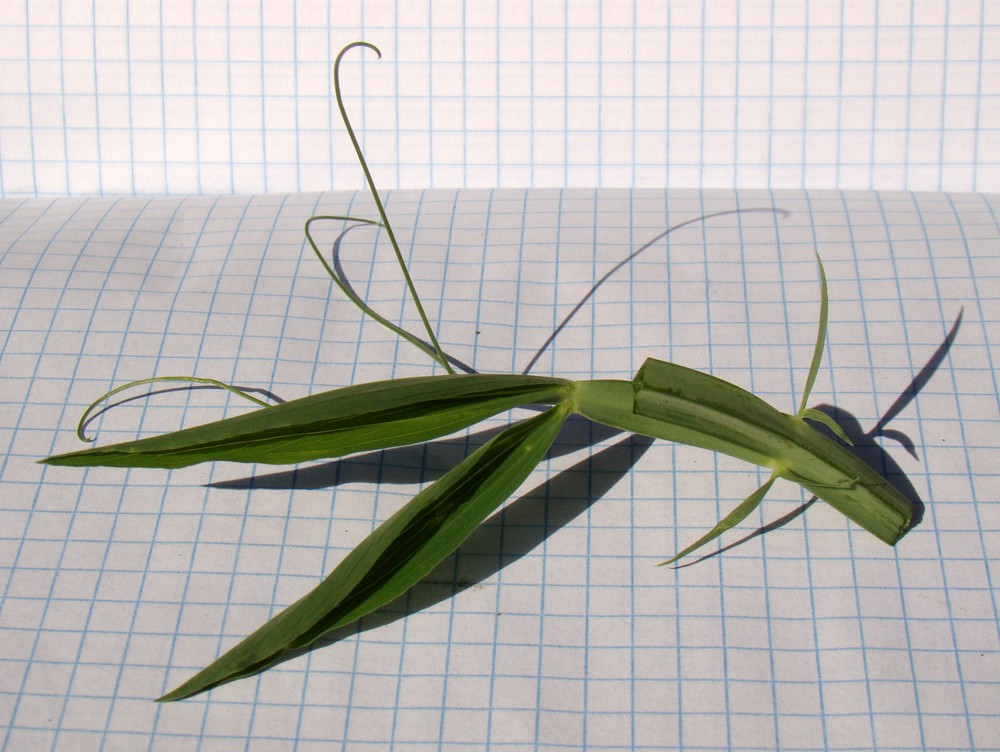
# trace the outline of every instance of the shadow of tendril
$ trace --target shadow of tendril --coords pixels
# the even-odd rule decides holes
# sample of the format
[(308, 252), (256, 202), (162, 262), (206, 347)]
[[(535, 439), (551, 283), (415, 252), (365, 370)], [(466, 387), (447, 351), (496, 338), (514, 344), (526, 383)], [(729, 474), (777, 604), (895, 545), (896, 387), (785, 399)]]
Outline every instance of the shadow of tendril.
[[(905, 497), (913, 503), (914, 509), (907, 532), (921, 523), (926, 505), (899, 465), (881, 444), (878, 439), (891, 439), (897, 442), (915, 459), (919, 459), (913, 440), (903, 432), (888, 428), (889, 423), (901, 413), (927, 385), (949, 354), (961, 326), (964, 310), (960, 310), (948, 333), (916, 375), (893, 402), (873, 428), (865, 431), (859, 419), (847, 410), (827, 404), (818, 405), (816, 409), (826, 413), (840, 426), (852, 443), (846, 448), (876, 470)], [(694, 565), (722, 554), (753, 539), (784, 526), (798, 518), (819, 499), (814, 496), (793, 511), (741, 538), (712, 552), (673, 567), (679, 569)], [(810, 424), (836, 441), (841, 441), (828, 428), (818, 423)]]

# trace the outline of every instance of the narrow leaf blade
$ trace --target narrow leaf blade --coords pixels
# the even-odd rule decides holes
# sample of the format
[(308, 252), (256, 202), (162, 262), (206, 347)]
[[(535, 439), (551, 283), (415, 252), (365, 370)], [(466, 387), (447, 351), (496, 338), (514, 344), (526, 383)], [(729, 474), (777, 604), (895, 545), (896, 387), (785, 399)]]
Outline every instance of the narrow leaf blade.
[(53, 465), (177, 468), (207, 461), (255, 462), (271, 464), (290, 464), (427, 441), (460, 430), (498, 413), (533, 402), (558, 402), (567, 394), (570, 383), (559, 379), (531, 376), (475, 374), (398, 379), (351, 386), (314, 395), (203, 425), (148, 438), (49, 457), (41, 462)]
[(821, 364), (826, 340), (829, 305), (827, 278), (821, 258), (817, 251), (816, 258), (818, 266), (820, 282), (820, 310), (816, 341), (814, 346), (814, 350), (800, 404), (799, 415), (801, 416), (807, 408), (809, 398)]
[(327, 632), (350, 623), (397, 598), (427, 574), (519, 487), (551, 446), (569, 410), (561, 404), (533, 418), (511, 426), (468, 457), (438, 481), (423, 490), (353, 550), (316, 589), (271, 620), (202, 671), (159, 700), (166, 701), (180, 700), (232, 680), (256, 674), (277, 662), (286, 652), (306, 647)]
[(662, 562), (659, 566), (669, 565), (674, 563), (706, 544), (717, 538), (742, 521), (759, 506), (777, 478), (773, 475), (766, 482), (751, 494), (728, 514), (707, 533), (696, 541), (666, 561)]
[(829, 415), (819, 410), (812, 408), (807, 408), (802, 411), (801, 416), (804, 419), (814, 421), (822, 424), (832, 431), (836, 436), (849, 445), (853, 446), (853, 443), (842, 427)]

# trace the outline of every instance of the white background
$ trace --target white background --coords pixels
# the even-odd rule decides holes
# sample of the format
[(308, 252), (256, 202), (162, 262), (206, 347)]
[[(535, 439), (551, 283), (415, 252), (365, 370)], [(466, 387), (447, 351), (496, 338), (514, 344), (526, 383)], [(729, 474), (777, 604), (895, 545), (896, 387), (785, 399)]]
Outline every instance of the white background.
[(705, 2), (338, 2), (87, 2), (31, 0), (4, 4), (0, 29), (0, 193), (7, 195), (118, 193), (257, 193), (359, 188), (362, 180), (332, 100), (332, 60), (343, 45), (360, 38), (378, 44), (385, 56), (355, 51), (343, 70), (349, 105), (381, 188), (530, 187), (692, 187), (888, 189), (994, 192), (1000, 190), (1000, 4), (983, 0), (794, 2), (721, 0)]

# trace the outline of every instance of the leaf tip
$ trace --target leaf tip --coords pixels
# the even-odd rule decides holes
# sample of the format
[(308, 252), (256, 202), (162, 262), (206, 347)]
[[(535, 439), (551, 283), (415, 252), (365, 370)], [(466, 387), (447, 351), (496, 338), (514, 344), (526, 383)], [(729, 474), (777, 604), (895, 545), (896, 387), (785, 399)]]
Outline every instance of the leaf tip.
[(175, 702), (186, 699), (204, 690), (206, 688), (190, 690), (185, 690), (185, 685), (183, 684), (155, 699), (154, 702), (162, 704)]

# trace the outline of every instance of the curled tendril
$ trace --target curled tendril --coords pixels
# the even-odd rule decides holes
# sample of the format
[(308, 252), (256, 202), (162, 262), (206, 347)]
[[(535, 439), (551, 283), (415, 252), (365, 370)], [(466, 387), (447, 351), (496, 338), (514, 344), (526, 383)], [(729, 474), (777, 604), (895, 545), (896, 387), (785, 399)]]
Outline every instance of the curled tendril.
[(159, 376), (133, 381), (110, 390), (89, 405), (80, 418), (77, 428), (77, 435), (80, 440), (89, 444), (95, 439), (86, 437), (85, 428), (91, 416), (99, 405), (109, 398), (123, 391), (146, 384), (165, 382), (181, 382), (208, 385), (226, 390), (260, 406), (267, 407), (269, 403), (254, 397), (244, 390), (214, 379), (189, 376)]
[(340, 83), (340, 65), (345, 54), (357, 47), (371, 49), (381, 59), (381, 52), (374, 44), (358, 41), (345, 46), (335, 58), (333, 78), (336, 102), (347, 132), (355, 151), (380, 217), (381, 221), (363, 220), (373, 224), (380, 224), (385, 230), (406, 283), (407, 288), (416, 308), (433, 349), (431, 352), (415, 338), (378, 316), (368, 307), (359, 303), (355, 296), (348, 295), (361, 309), (394, 332), (401, 335), (427, 353), (450, 374), (455, 373), (438, 341), (435, 333), (426, 314), (409, 272), (382, 201), (343, 102)]

